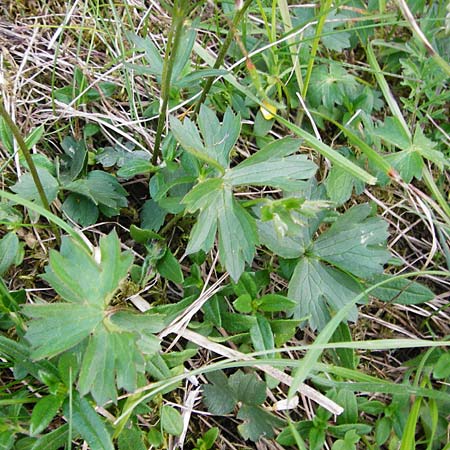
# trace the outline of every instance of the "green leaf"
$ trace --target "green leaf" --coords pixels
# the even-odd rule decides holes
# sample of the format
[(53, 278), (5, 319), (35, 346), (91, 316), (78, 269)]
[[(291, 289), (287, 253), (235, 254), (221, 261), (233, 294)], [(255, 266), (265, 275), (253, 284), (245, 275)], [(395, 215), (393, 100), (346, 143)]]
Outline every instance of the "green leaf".
[(216, 160), (222, 167), (226, 168), (229, 164), (230, 153), (238, 138), (241, 130), (241, 119), (239, 114), (235, 115), (229, 107), (225, 111), (222, 124), (220, 124), (214, 112), (202, 103), (198, 119), (198, 126), (202, 136), (205, 145), (204, 150), (210, 157)]
[(3, 118), (4, 117), (0, 117), (0, 141), (8, 151), (11, 154), (15, 153), (14, 152), (13, 139), (13, 135), (10, 129), (6, 124)]
[(233, 396), (236, 400), (245, 404), (255, 406), (260, 405), (266, 400), (266, 386), (264, 382), (257, 379), (254, 373), (244, 373), (240, 370), (239, 370), (229, 377), (228, 384), (233, 393)]
[(152, 313), (152, 309), (145, 313), (137, 313), (132, 310), (128, 311), (118, 311), (110, 317), (111, 323), (127, 332), (136, 332), (149, 335), (160, 332), (166, 324), (164, 315)]
[(40, 125), (32, 130), (30, 134), (24, 139), (27, 149), (32, 149), (40, 140), (43, 136), (45, 130), (44, 129), (43, 125)]
[(167, 215), (167, 211), (160, 207), (154, 200), (150, 199), (145, 202), (140, 215), (141, 221), (141, 228), (146, 229), (152, 230), (157, 232), (163, 224), (166, 216)]
[(356, 450), (356, 448), (355, 444), (359, 442), (360, 438), (360, 437), (356, 432), (355, 430), (349, 430), (345, 435), (344, 439), (343, 440), (339, 440), (334, 443), (332, 447), (332, 450)]
[[(414, 281), (406, 279), (393, 279), (393, 280), (371, 291), (370, 295), (371, 295), (385, 302), (388, 302), (407, 305), (424, 303), (433, 299), (435, 295), (429, 288), (424, 285)], [(373, 285), (385, 279), (389, 278), (389, 275), (381, 275), (369, 280)]]
[(445, 379), (450, 377), (450, 353), (446, 352), (441, 355), (435, 366), (433, 370), (433, 374), (434, 378), (439, 379)]
[(245, 422), (237, 427), (244, 439), (249, 439), (255, 442), (264, 437), (271, 440), (275, 435), (273, 429), (282, 425), (283, 421), (275, 416), (271, 413), (259, 407), (247, 405), (243, 405), (239, 411), (237, 418)]
[(282, 188), (288, 190), (294, 190), (304, 185), (298, 180), (303, 180), (311, 178), (317, 170), (317, 166), (304, 155), (298, 155), (290, 156), (299, 149), (301, 143), (300, 139), (284, 138), (279, 140), (269, 143), (260, 150), (226, 173), (223, 179), (235, 186), (242, 185), (267, 185)]
[(144, 159), (136, 158), (137, 159), (132, 159), (126, 162), (117, 172), (117, 176), (121, 178), (129, 179), (134, 177), (137, 175), (146, 174), (155, 172), (158, 169), (148, 161)]
[(55, 99), (65, 104), (70, 104), (73, 99), (79, 94), (79, 90), (78, 89), (74, 89), (73, 86), (66, 86), (61, 88), (60, 88), (53, 91), (53, 95)]
[(189, 28), (185, 27), (184, 26), (178, 47), (176, 48), (176, 52), (174, 56), (174, 63), (172, 72), (171, 76), (171, 80), (176, 86), (176, 80), (178, 80), (189, 60), (195, 42), (196, 34), (196, 28), (195, 23)]
[[(294, 317), (299, 319), (310, 316), (309, 322), (310, 326), (313, 330), (317, 328), (322, 329), (329, 321), (331, 317), (330, 308), (334, 311), (338, 311), (355, 297), (361, 290), (359, 285), (350, 277), (330, 267), (326, 266), (315, 259), (302, 258), (295, 268), (293, 275), (289, 283), (289, 287), (288, 296), (298, 302), (296, 307), (293, 311)], [(354, 306), (348, 320), (356, 320), (357, 316), (357, 310)]]
[[(11, 190), (26, 199), (37, 203), (42, 206), (39, 194), (32, 177), (30, 173), (25, 173), (17, 183), (11, 187)], [(58, 193), (59, 187), (57, 180), (52, 176), (48, 170), (41, 168), (36, 168), (37, 172), (48, 202), (51, 203), (56, 199)]]
[(198, 209), (203, 210), (217, 201), (219, 201), (220, 194), (223, 189), (223, 182), (221, 178), (211, 178), (213, 179), (208, 179), (199, 183), (183, 198), (183, 202), (186, 206), (186, 211), (192, 213), (196, 212)]
[[(337, 348), (331, 350), (331, 354), (335, 355), (336, 364), (343, 367), (351, 369), (356, 369), (357, 365), (357, 360), (354, 349), (348, 348)], [(331, 342), (352, 342), (352, 337), (351, 332), (347, 323), (341, 322), (334, 333), (330, 341)]]
[(192, 87), (195, 82), (203, 80), (209, 77), (217, 77), (222, 76), (228, 74), (228, 71), (221, 69), (201, 69), (189, 73), (181, 78), (180, 80), (176, 81), (175, 86), (181, 88)]
[(161, 276), (175, 283), (179, 284), (183, 283), (184, 279), (181, 267), (177, 260), (172, 253), (168, 247), (165, 252), (163, 257), (156, 262), (156, 267)]
[(241, 313), (248, 313), (252, 312), (253, 308), (252, 303), (252, 299), (250, 295), (248, 294), (242, 294), (233, 302), (233, 306), (235, 310)]
[(64, 414), (68, 421), (71, 422), (74, 429), (84, 440), (86, 440), (92, 450), (115, 450), (109, 433), (106, 426), (86, 399), (81, 398), (75, 391), (72, 398), (72, 402), (69, 406), (69, 401), (66, 401), (63, 406)]
[(231, 150), (235, 144), (240, 133), (241, 125), (240, 115), (234, 115), (229, 107), (224, 114), (222, 125), (218, 120), (214, 112), (202, 104), (198, 118), (198, 124), (202, 139), (196, 126), (190, 119), (186, 118), (182, 124), (176, 117), (170, 117), (170, 123), (171, 129), (176, 139), (185, 150), (200, 160), (208, 164), (217, 169), (222, 173), (229, 164), (229, 157)]
[[(58, 450), (64, 447), (67, 442), (69, 435), (69, 424), (63, 424), (54, 430), (40, 437), (34, 444), (31, 448), (31, 450)], [(72, 431), (72, 438), (74, 439), (78, 437), (78, 433)]]
[(408, 150), (398, 152), (388, 155), (387, 158), (388, 162), (396, 169), (406, 183), (410, 183), (413, 178), (421, 179), (424, 163), (420, 155), (416, 152), (412, 152)]
[(383, 272), (383, 266), (390, 258), (390, 254), (383, 245), (388, 237), (387, 222), (377, 217), (369, 217), (371, 210), (370, 205), (366, 204), (353, 207), (337, 219), (333, 225), (315, 241), (312, 252), (323, 260), (360, 277), (365, 278)]
[(330, 63), (317, 66), (312, 73), (310, 85), (308, 93), (311, 98), (312, 104), (316, 107), (323, 104), (327, 110), (332, 110), (335, 106), (344, 104), (344, 100), (349, 97), (352, 98), (358, 90), (358, 84), (356, 78), (345, 70), (339, 62), (331, 61)]
[(115, 361), (116, 355), (112, 336), (103, 326), (99, 326), (93, 335), (89, 337), (88, 345), (83, 360), (78, 385), (79, 392), (83, 396), (90, 391), (98, 404), (103, 405), (109, 400), (116, 401), (116, 392), (114, 378)]
[(403, 150), (408, 150), (411, 146), (411, 140), (409, 135), (407, 134), (399, 120), (395, 117), (387, 117), (382, 125), (375, 130), (375, 134), (386, 142), (390, 144)]
[(86, 179), (80, 179), (64, 185), (64, 189), (83, 195), (92, 201), (96, 205), (103, 205), (110, 208), (118, 214), (121, 207), (127, 206), (127, 202), (126, 197), (127, 193), (118, 182), (115, 177), (105, 172), (97, 170), (90, 171)]
[(304, 239), (299, 235), (292, 237), (288, 235), (283, 236), (282, 234), (276, 232), (273, 221), (262, 221), (257, 221), (258, 233), (260, 242), (276, 254), (284, 258), (291, 259), (300, 257), (305, 251), (307, 243), (309, 243), (309, 236)]
[(87, 345), (83, 358), (79, 378), (79, 389), (82, 394), (90, 392), (100, 405), (117, 398), (116, 387), (132, 391), (137, 387), (138, 373), (145, 372), (144, 355), (153, 354), (159, 350), (159, 340), (152, 333), (159, 331), (165, 325), (160, 315), (150, 314), (139, 315), (128, 311), (115, 311), (108, 308), (109, 304), (132, 264), (131, 254), (121, 252), (117, 234), (113, 232), (100, 239), (99, 252), (95, 258), (80, 244), (68, 238), (63, 238), (61, 252), (53, 251), (50, 256), (50, 266), (46, 268), (45, 278), (66, 302), (47, 305), (27, 305), (24, 309), (26, 314), (33, 319), (30, 323), (25, 338), (31, 342), (33, 350), (32, 357), (37, 359), (54, 356), (84, 341)]
[(49, 396), (42, 397), (35, 405), (32, 412), (30, 422), (30, 433), (33, 437), (38, 434), (46, 428), (52, 420), (61, 406), (63, 402), (64, 398), (60, 396), (48, 395)]
[(422, 156), (437, 165), (440, 170), (443, 170), (444, 166), (450, 166), (450, 162), (441, 151), (435, 150), (437, 143), (427, 138), (424, 134), (419, 124), (417, 126), (414, 134), (412, 148)]
[(276, 320), (271, 320), (270, 323), (272, 331), (274, 335), (275, 344), (277, 348), (280, 347), (294, 337), (297, 331), (300, 321), (291, 319), (280, 319)]
[(203, 386), (203, 400), (209, 411), (214, 414), (221, 415), (230, 413), (233, 409), (236, 403), (232, 389), (228, 385), (228, 379), (222, 371), (216, 371), (207, 374), (207, 378), (210, 383)]
[[(250, 329), (250, 335), (255, 351), (263, 351), (272, 350), (275, 346), (274, 341), (274, 337), (270, 325), (268, 321), (264, 316), (258, 315), (256, 318), (256, 322)], [(274, 357), (273, 353), (268, 352), (261, 357)]]
[(158, 448), (162, 446), (164, 442), (164, 437), (161, 432), (157, 429), (153, 428), (148, 432), (147, 437), (149, 444), (150, 444), (155, 447)]
[(296, 190), (304, 185), (299, 180), (309, 179), (315, 174), (317, 167), (313, 162), (309, 161), (307, 157), (303, 155), (294, 155), (285, 157), (277, 160), (273, 159), (264, 162), (256, 163), (251, 165), (247, 164), (243, 167), (237, 166), (226, 173), (223, 179), (228, 182), (233, 186), (245, 185), (268, 186), (276, 187), (291, 191)]
[[(338, 14), (337, 12), (332, 10), (324, 10), (323, 13), (326, 14), (326, 20), (321, 31), (320, 40), (324, 47), (330, 50), (341, 53), (344, 50), (352, 46), (352, 37), (355, 38), (355, 32), (344, 26), (344, 23), (357, 15), (352, 11), (341, 10)], [(297, 20), (301, 19), (303, 22), (305, 19), (314, 20), (314, 16), (313, 12), (309, 12), (301, 13), (294, 10), (293, 13)], [(306, 38), (310, 38), (317, 35), (317, 26), (306, 29), (304, 36)]]
[(245, 262), (250, 263), (253, 258), (256, 244), (258, 243), (255, 223), (248, 214), (233, 198), (231, 191), (223, 190), (222, 195), (222, 204), (214, 205), (218, 208), (219, 254), (220, 260), (225, 266), (233, 280), (237, 282), (245, 267)]
[(186, 151), (205, 163), (216, 169), (223, 174), (224, 169), (217, 161), (215, 158), (210, 156), (204, 146), (200, 137), (199, 131), (193, 122), (189, 118), (185, 118), (183, 122), (175, 117), (171, 116), (169, 120), (170, 122), (170, 128), (176, 139), (183, 148)]
[[(339, 205), (345, 203), (351, 196), (354, 188), (358, 194), (364, 190), (364, 185), (361, 181), (339, 166), (333, 165), (325, 182), (326, 189), (328, 197), (334, 202)], [(347, 157), (355, 163), (354, 159), (347, 156)]]
[(258, 309), (265, 312), (279, 312), (286, 311), (292, 309), (296, 305), (295, 301), (286, 297), (282, 295), (276, 294), (267, 294), (258, 299), (258, 305), (259, 303)]
[(32, 345), (33, 351), (31, 355), (33, 359), (37, 360), (48, 357), (52, 357), (77, 345), (88, 336), (103, 319), (103, 312), (100, 308), (79, 304), (57, 303), (58, 304), (40, 305), (26, 305), (23, 309), (25, 314), (33, 319), (29, 325), (25, 337)]
[(135, 427), (130, 428), (125, 428), (120, 434), (118, 440), (118, 450), (146, 450), (147, 447), (144, 445), (142, 432)]
[(86, 227), (96, 223), (99, 215), (99, 210), (93, 201), (86, 197), (86, 196), (75, 193), (72, 193), (68, 195), (63, 204), (62, 207), (63, 212), (68, 215), (71, 219), (80, 225)]
[(103, 96), (106, 97), (111, 97), (114, 93), (117, 87), (116, 83), (106, 82), (101, 82), (97, 84), (98, 89), (94, 87), (90, 88), (83, 96), (83, 101), (89, 102), (92, 101), (96, 101), (100, 100)]
[(127, 275), (128, 271), (131, 266), (133, 257), (130, 253), (120, 253), (120, 242), (115, 231), (100, 239), (100, 260), (98, 264), (93, 256), (79, 243), (64, 236), (60, 252), (50, 251), (50, 265), (46, 267), (46, 272), (43, 277), (58, 293), (64, 299), (71, 302), (96, 306), (101, 308), (107, 305), (122, 281)]
[(20, 246), (18, 238), (14, 232), (8, 232), (0, 241), (0, 276), (3, 276), (6, 272), (16, 261), (20, 250)]
[(161, 409), (161, 425), (163, 430), (169, 434), (176, 436), (181, 435), (183, 428), (183, 420), (181, 414), (174, 408), (168, 405), (164, 405)]
[(219, 434), (219, 428), (217, 427), (213, 427), (204, 433), (204, 434), (201, 438), (197, 440), (196, 446), (201, 448), (198, 449), (200, 450), (209, 450), (213, 445)]
[[(158, 50), (150, 38), (142, 38), (133, 33), (127, 33), (127, 38), (135, 45), (136, 49), (145, 51), (145, 58), (147, 63), (145, 67), (147, 73), (151, 74), (156, 75), (161, 78), (163, 66), (163, 61), (161, 56)], [(128, 66), (138, 71), (142, 66)]]

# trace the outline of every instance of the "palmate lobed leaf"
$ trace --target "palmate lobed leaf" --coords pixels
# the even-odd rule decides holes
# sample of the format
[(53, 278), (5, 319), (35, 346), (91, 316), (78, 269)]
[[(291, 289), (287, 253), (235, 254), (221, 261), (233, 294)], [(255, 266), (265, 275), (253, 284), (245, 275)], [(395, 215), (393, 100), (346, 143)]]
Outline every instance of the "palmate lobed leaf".
[(64, 185), (64, 189), (84, 196), (91, 200), (95, 205), (99, 205), (118, 211), (122, 207), (127, 206), (126, 196), (128, 195), (127, 191), (121, 186), (115, 177), (108, 173), (100, 170), (94, 170), (88, 173), (86, 178), (76, 180)]
[(321, 259), (361, 278), (367, 278), (383, 271), (383, 265), (390, 259), (390, 253), (383, 245), (388, 237), (387, 222), (377, 217), (369, 217), (371, 209), (368, 203), (354, 207), (338, 218), (334, 224), (315, 241), (311, 251)]
[(84, 304), (79, 304), (57, 303), (58, 304), (40, 305), (26, 305), (23, 310), (25, 314), (33, 319), (30, 323), (25, 337), (32, 345), (33, 350), (30, 356), (36, 360), (53, 357), (77, 345), (87, 337), (103, 319), (103, 310), (97, 307)]
[[(314, 241), (310, 232), (317, 228), (312, 224), (297, 236), (280, 239), (269, 222), (258, 222), (259, 235), (262, 243), (285, 258), (299, 258), (289, 283), (288, 296), (298, 303), (291, 311), (295, 319), (309, 317), (309, 323), (312, 329), (322, 329), (331, 318), (331, 310), (338, 311), (363, 290), (358, 280), (372, 277), (383, 272), (383, 266), (391, 257), (385, 246), (387, 235), (387, 225), (381, 218), (370, 217), (371, 209), (367, 204), (356, 206), (337, 218), (333, 225)], [(356, 321), (357, 313), (356, 306), (348, 319)]]
[(88, 345), (83, 360), (79, 378), (78, 386), (81, 396), (91, 392), (97, 403), (102, 405), (111, 399), (114, 403), (117, 399), (116, 386), (116, 378), (118, 388), (124, 388), (130, 391), (136, 388), (138, 368), (143, 372), (144, 360), (136, 345), (136, 335), (132, 333), (120, 332), (110, 332), (103, 326), (99, 326), (93, 335), (89, 337)]
[[(304, 186), (305, 180), (313, 176), (317, 169), (316, 165), (300, 154), (291, 156), (300, 147), (300, 140), (288, 138), (269, 144), (234, 168), (226, 170), (223, 176), (204, 180), (197, 184), (183, 199), (187, 212), (193, 213), (200, 210), (198, 219), (192, 230), (186, 251), (187, 255), (202, 250), (209, 251), (213, 245), (215, 236), (218, 231), (220, 261), (226, 268), (234, 281), (237, 281), (244, 270), (246, 263), (252, 262), (256, 247), (259, 243), (255, 219), (234, 199), (232, 187), (243, 185), (265, 185), (294, 190)], [(186, 119), (183, 124), (177, 124), (173, 133), (186, 150), (190, 146), (200, 145), (200, 137), (195, 125)], [(209, 136), (210, 142), (205, 137), (208, 147), (213, 149), (213, 143), (220, 137), (223, 141), (221, 149), (216, 149), (218, 155), (215, 162), (225, 163), (223, 157), (228, 154), (226, 150), (230, 144), (234, 144), (237, 134), (223, 135), (225, 124), (218, 134)], [(214, 114), (210, 109), (203, 109), (203, 121), (207, 116), (220, 128), (218, 120), (213, 121)], [(235, 121), (236, 117), (226, 113), (223, 124)], [(202, 134), (211, 133), (204, 122)], [(212, 158), (211, 154), (200, 158), (207, 162)], [(193, 154), (201, 150), (195, 149)]]
[(218, 120), (216, 114), (206, 106), (202, 105), (200, 109), (198, 120), (198, 127), (187, 117), (182, 123), (178, 118), (171, 116), (170, 121), (171, 129), (175, 137), (180, 144), (186, 151), (202, 161), (217, 169), (221, 172), (229, 166), (229, 159), (230, 153), (236, 142), (239, 136), (241, 128), (241, 122), (239, 114), (235, 115), (229, 107), (225, 112), (222, 124)]
[[(295, 269), (289, 284), (288, 296), (297, 301), (297, 305), (292, 311), (293, 317), (298, 319), (308, 317), (311, 329), (323, 329), (331, 318), (330, 307), (335, 311), (339, 310), (360, 293), (361, 288), (357, 282), (349, 276), (331, 267), (325, 265), (316, 259), (312, 258), (301, 258)], [(348, 319), (355, 321), (357, 317), (357, 310), (355, 306)]]
[(32, 349), (31, 357), (35, 359), (50, 358), (70, 349), (78, 344), (87, 343), (86, 347), (80, 346), (79, 350), (84, 351), (79, 378), (79, 392), (83, 395), (90, 393), (99, 405), (117, 399), (117, 388), (123, 388), (129, 391), (136, 389), (138, 374), (145, 370), (145, 357), (159, 351), (159, 339), (152, 334), (163, 329), (164, 323), (161, 315), (149, 313), (139, 314), (125, 310), (116, 311), (108, 308), (110, 301), (130, 269), (132, 262), (132, 255), (127, 252), (122, 253), (117, 235), (114, 231), (107, 236), (100, 238), (98, 261), (82, 244), (65, 237), (60, 252), (52, 251), (44, 277), (66, 302), (41, 305), (28, 305), (24, 307), (25, 314), (31, 318), (25, 338), (31, 343)]
[(133, 258), (130, 253), (120, 251), (120, 243), (114, 230), (110, 235), (100, 238), (100, 261), (97, 263), (88, 250), (79, 243), (67, 237), (63, 237), (60, 253), (54, 250), (50, 252), (50, 264), (46, 268), (45, 273), (42, 277), (49, 283), (64, 300), (71, 302), (95, 306), (100, 308), (107, 305), (123, 280), (127, 275), (128, 271), (131, 266)]

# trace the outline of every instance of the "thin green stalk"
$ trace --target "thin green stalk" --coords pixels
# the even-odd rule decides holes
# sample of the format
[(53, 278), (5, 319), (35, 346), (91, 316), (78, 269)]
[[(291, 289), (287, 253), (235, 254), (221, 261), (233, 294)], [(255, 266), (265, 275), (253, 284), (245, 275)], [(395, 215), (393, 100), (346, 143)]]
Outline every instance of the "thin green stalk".
[[(39, 197), (45, 210), (51, 213), (51, 211), (49, 203), (35, 165), (28, 148), (18, 128), (5, 108), (2, 101), (0, 101), (0, 115), (12, 132), (26, 161), (34, 183), (38, 192)], [(55, 236), (56, 241), (59, 245), (61, 241), (58, 227), (51, 223), (51, 226)]]
[(407, 136), (411, 139), (411, 133), (409, 127), (404, 118), (400, 108), (395, 98), (392, 93), (381, 68), (379, 65), (372, 47), (377, 44), (382, 42), (378, 41), (371, 41), (366, 47), (366, 53), (368, 61), (373, 70), (374, 75), (386, 101), (387, 102), (392, 113), (398, 120)]
[[(298, 53), (298, 48), (294, 37), (288, 39), (288, 44), (290, 49), (292, 49), (291, 56), (292, 62), (298, 85), (300, 90), (303, 90), (304, 85), (301, 71), (299, 62), (297, 57)], [(293, 29), (292, 21), (291, 20), (288, 5), (286, 0), (278, 0), (278, 3), (284, 26), (285, 33), (290, 33)]]
[(44, 208), (50, 211), (50, 207), (44, 190), (38, 174), (33, 160), (25, 142), (18, 128), (5, 108), (2, 101), (0, 104), (0, 114), (3, 119), (13, 134), (26, 161), (30, 171), (34, 183), (36, 187), (41, 201)]
[(450, 206), (440, 191), (434, 180), (432, 175), (426, 166), (422, 171), (423, 179), (427, 187), (435, 198), (437, 202), (442, 209), (443, 213), (446, 215), (442, 217), (447, 223), (450, 223)]
[(162, 101), (157, 126), (152, 159), (152, 164), (156, 166), (160, 153), (160, 149), (162, 137), (162, 133), (166, 122), (167, 109), (170, 91), (170, 83), (174, 65), (176, 53), (181, 39), (183, 28), (183, 24), (187, 7), (187, 0), (176, 0), (173, 7), (173, 20), (169, 32), (167, 46), (163, 64), (162, 75), (161, 93)]
[[(236, 12), (229, 30), (224, 42), (222, 45), (213, 67), (215, 69), (219, 69), (222, 65), (229, 47), (235, 35), (235, 31), (238, 25), (245, 13), (247, 9), (253, 1), (251, 0), (246, 0), (241, 9)], [(197, 115), (200, 109), (200, 106), (204, 103), (213, 83), (214, 79), (213, 77), (209, 77), (206, 82), (204, 86), (199, 99), (194, 110), (193, 117)]]
[(302, 97), (306, 98), (307, 93), (311, 77), (316, 55), (318, 50), (320, 40), (328, 10), (331, 8), (332, 2), (331, 0), (326, 0), (322, 7), (320, 11), (320, 16), (317, 24), (315, 36), (313, 41), (304, 82), (302, 90)]

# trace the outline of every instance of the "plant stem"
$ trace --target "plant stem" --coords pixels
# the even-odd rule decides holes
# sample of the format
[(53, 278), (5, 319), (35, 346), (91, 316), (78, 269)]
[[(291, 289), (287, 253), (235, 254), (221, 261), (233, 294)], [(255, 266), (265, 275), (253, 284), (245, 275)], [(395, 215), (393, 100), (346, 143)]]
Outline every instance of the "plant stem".
[[(292, 62), (299, 89), (302, 91), (304, 86), (300, 65), (298, 58), (298, 53), (299, 49), (297, 46), (295, 37), (292, 37), (287, 40), (289, 46), (291, 57)], [(291, 33), (293, 27), (291, 19), (287, 1), (285, 0), (278, 0), (278, 4), (283, 23), (285, 33)]]
[[(22, 136), (20, 131), (5, 108), (2, 100), (0, 102), (0, 115), (3, 119), (13, 134), (26, 161), (34, 183), (38, 192), (42, 205), (47, 211), (51, 212), (50, 206), (40, 179), (35, 165), (28, 148)], [(55, 235), (56, 242), (60, 245), (60, 236), (59, 229), (51, 222), (51, 226)]]
[(311, 77), (316, 55), (318, 50), (319, 43), (327, 14), (332, 4), (332, 0), (326, 0), (322, 7), (320, 11), (320, 16), (317, 24), (315, 36), (312, 45), (310, 57), (308, 63), (307, 69), (303, 86), (302, 91), (302, 96), (305, 100)]
[(44, 208), (50, 211), (50, 207), (44, 190), (38, 174), (33, 160), (25, 142), (17, 126), (13, 121), (11, 117), (4, 107), (3, 102), (0, 102), (0, 115), (6, 123), (9, 128), (13, 134), (26, 161), (30, 171), (34, 183), (36, 187), (41, 201)]
[(450, 223), (450, 206), (436, 184), (432, 175), (427, 167), (424, 167), (422, 173), (424, 182), (435, 198), (437, 202), (442, 209), (441, 217), (448, 223)]
[(182, 33), (185, 14), (187, 4), (187, 0), (175, 0), (173, 8), (173, 20), (169, 31), (166, 51), (163, 64), (161, 90), (162, 103), (158, 120), (152, 159), (152, 164), (156, 166), (160, 153), (160, 149), (162, 137), (162, 133), (166, 122), (167, 108), (169, 99), (171, 78), (176, 54), (180, 41)]
[[(252, 0), (246, 0), (241, 9), (238, 10), (235, 15), (232, 23), (224, 42), (222, 45), (218, 55), (217, 56), (213, 69), (217, 69), (221, 67), (225, 58), (227, 52), (235, 35), (235, 30), (237, 26), (241, 20), (245, 12), (252, 2)], [(208, 94), (215, 78), (209, 77), (206, 82), (203, 88), (200, 98), (197, 103), (193, 115), (193, 119), (199, 113), (200, 107), (205, 101)]]

